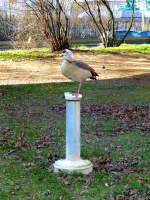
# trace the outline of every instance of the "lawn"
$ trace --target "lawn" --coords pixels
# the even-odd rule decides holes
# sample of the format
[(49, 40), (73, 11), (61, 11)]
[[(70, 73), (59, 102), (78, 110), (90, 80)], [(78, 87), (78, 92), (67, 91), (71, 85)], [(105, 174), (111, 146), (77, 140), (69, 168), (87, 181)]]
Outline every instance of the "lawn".
[(65, 152), (65, 101), (63, 95), (64, 91), (73, 91), (77, 88), (75, 83), (60, 83), (32, 85), (4, 86), (0, 86), (0, 172), (0, 199), (5, 200), (69, 200), (73, 199), (78, 200), (114, 200), (135, 199), (140, 200), (145, 199), (150, 199), (150, 168), (149, 170), (150, 159), (149, 155), (150, 151), (150, 114), (150, 85), (128, 81), (124, 82), (116, 81), (104, 81), (100, 82), (89, 82), (85, 83), (82, 89), (83, 96), (81, 113), (82, 117), (82, 138), (81, 151), (82, 157), (91, 160), (94, 165), (94, 170), (90, 175), (72, 174), (68, 175), (64, 173), (56, 174), (53, 173), (52, 165), (58, 158), (64, 158)]
[[(12, 60), (16, 61), (21, 59), (48, 59), (56, 56), (56, 53), (52, 53), (48, 48), (34, 48), (32, 49), (28, 49), (8, 50), (0, 51), (0, 60)], [(72, 48), (73, 50), (82, 51), (88, 51), (97, 54), (104, 54), (111, 53), (109, 54), (124, 53), (135, 53), (150, 54), (150, 46), (149, 44), (135, 45), (126, 44), (122, 44), (120, 47), (106, 48), (100, 47), (96, 47), (90, 48), (83, 46), (73, 45)]]
[(122, 44), (121, 46), (117, 47), (112, 47), (106, 48), (99, 46), (101, 47), (97, 46), (99, 47), (88, 48), (83, 46), (78, 46), (77, 49), (82, 50), (87, 50), (94, 53), (99, 54), (104, 54), (108, 53), (112, 54), (119, 53), (135, 53), (150, 54), (150, 44), (143, 44), (139, 45), (138, 43), (138, 45), (134, 44)]
[(5, 60), (3, 61), (10, 60), (14, 60), (14, 61), (22, 59), (46, 59), (51, 58), (55, 56), (55, 54), (51, 52), (50, 51), (48, 48), (34, 48), (32, 49), (23, 49), (13, 50), (15, 49), (11, 50), (6, 50), (0, 51), (0, 60)]

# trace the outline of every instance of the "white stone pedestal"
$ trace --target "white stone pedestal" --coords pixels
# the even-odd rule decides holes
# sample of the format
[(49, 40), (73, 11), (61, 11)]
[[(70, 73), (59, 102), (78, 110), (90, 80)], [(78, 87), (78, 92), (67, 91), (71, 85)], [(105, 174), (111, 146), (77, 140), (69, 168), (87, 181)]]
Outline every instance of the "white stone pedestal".
[(81, 93), (78, 97), (74, 94), (70, 93), (66, 92), (68, 93), (65, 93), (66, 105), (66, 159), (56, 161), (54, 164), (54, 172), (57, 172), (62, 171), (70, 173), (71, 172), (77, 172), (85, 174), (89, 174), (92, 171), (93, 167), (92, 163), (88, 160), (82, 160), (80, 157), (80, 101), (82, 97)]

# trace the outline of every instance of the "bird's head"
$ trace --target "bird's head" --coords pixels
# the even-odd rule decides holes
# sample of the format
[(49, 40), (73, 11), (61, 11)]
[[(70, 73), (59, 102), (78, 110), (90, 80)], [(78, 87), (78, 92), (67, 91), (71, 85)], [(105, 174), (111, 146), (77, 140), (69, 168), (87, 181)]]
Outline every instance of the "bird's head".
[(71, 61), (73, 60), (73, 55), (72, 51), (68, 49), (64, 49), (62, 52), (62, 55), (64, 59)]

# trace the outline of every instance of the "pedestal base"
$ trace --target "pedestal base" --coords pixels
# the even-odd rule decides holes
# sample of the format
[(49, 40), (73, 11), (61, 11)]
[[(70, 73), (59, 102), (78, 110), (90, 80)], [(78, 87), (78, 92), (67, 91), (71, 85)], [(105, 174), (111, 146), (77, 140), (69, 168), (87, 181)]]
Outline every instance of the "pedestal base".
[(62, 171), (70, 173), (75, 172), (81, 173), (84, 174), (89, 174), (91, 171), (92, 173), (93, 167), (92, 163), (88, 160), (82, 160), (82, 159), (75, 161), (68, 160), (64, 159), (65, 160), (59, 160), (54, 163), (54, 172), (57, 172), (55, 173)]

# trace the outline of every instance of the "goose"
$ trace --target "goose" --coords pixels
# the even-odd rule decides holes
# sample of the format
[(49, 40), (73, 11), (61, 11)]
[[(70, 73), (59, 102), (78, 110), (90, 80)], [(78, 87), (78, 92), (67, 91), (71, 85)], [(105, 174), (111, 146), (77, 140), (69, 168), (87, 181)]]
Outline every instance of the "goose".
[(74, 61), (74, 56), (72, 51), (68, 49), (64, 49), (62, 52), (61, 56), (63, 56), (63, 61), (60, 67), (61, 69), (62, 74), (69, 79), (79, 82), (79, 85), (76, 93), (74, 94), (78, 97), (79, 96), (82, 83), (86, 81), (88, 78), (96, 80), (96, 78), (98, 75), (94, 69), (87, 64), (81, 61), (75, 60)]

